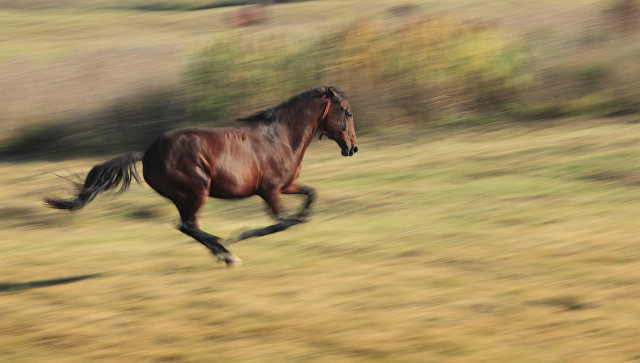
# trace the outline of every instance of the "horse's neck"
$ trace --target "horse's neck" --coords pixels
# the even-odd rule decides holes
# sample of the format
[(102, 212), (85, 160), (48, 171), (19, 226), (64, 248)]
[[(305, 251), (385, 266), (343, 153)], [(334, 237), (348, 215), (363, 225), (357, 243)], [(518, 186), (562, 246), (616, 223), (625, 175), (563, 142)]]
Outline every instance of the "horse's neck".
[(282, 143), (283, 141), (300, 163), (305, 153), (318, 129), (322, 111), (321, 106), (316, 106), (317, 100), (311, 101), (313, 109), (318, 109), (318, 112), (308, 112), (308, 106), (304, 107), (300, 106), (291, 110), (285, 110), (281, 116), (279, 122), (280, 129), (283, 134)]

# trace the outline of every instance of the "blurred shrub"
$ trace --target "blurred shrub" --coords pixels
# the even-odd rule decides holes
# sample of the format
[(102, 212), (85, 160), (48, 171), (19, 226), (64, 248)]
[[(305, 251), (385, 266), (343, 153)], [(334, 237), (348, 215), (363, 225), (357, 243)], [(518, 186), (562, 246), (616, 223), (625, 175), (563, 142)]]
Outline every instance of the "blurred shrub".
[(189, 119), (196, 124), (213, 124), (218, 125), (228, 123), (234, 118), (247, 114), (254, 106), (268, 106), (303, 90), (308, 84), (312, 84), (311, 75), (305, 71), (309, 68), (308, 59), (294, 48), (283, 46), (264, 47), (253, 45), (232, 38), (217, 43), (199, 55), (192, 65), (188, 75), (188, 101)]
[(449, 16), (429, 16), (398, 26), (390, 27), (386, 24), (371, 20), (359, 21), (308, 44), (298, 44), (279, 41), (253, 43), (239, 36), (216, 43), (197, 57), (189, 73), (190, 117), (204, 121), (208, 118), (216, 124), (247, 113), (255, 107), (270, 106), (296, 93), (319, 84), (337, 85), (347, 90), (359, 120), (369, 122), (365, 127), (373, 128), (391, 119), (430, 120), (457, 113), (501, 109), (516, 99), (515, 87), (525, 78), (521, 71), (525, 53), (518, 40), (489, 24), (465, 21)]
[(257, 4), (289, 3), (309, 0), (113, 0), (107, 1), (85, 0), (0, 0), (0, 8), (15, 8), (19, 9), (42, 8), (99, 8), (122, 9), (131, 9), (145, 11), (190, 11)]
[(117, 1), (112, 1), (108, 4), (100, 5), (105, 7), (120, 8), (129, 8), (147, 11), (187, 11), (239, 6), (259, 4), (266, 5), (273, 3), (285, 3), (303, 1), (307, 0), (121, 0)]
[(388, 15), (400, 17), (410, 15), (416, 13), (418, 10), (418, 6), (414, 4), (407, 3), (407, 4), (394, 5), (394, 6), (389, 7), (386, 11)]
[[(195, 55), (187, 71), (183, 88), (167, 91), (147, 90), (88, 116), (27, 128), (7, 142), (1, 151), (4, 156), (33, 154), (51, 157), (82, 155), (89, 153), (113, 153), (144, 148), (156, 136), (169, 129), (184, 126), (218, 126), (234, 124), (233, 119), (276, 104), (304, 90), (321, 85), (337, 85), (345, 90), (353, 106), (359, 131), (373, 131), (404, 124), (457, 125), (481, 124), (507, 119), (535, 120), (580, 115), (607, 116), (640, 113), (640, 64), (637, 60), (639, 41), (632, 37), (603, 36), (592, 41), (563, 44), (570, 51), (559, 51), (558, 44), (550, 44), (535, 38), (519, 38), (491, 23), (465, 20), (451, 15), (409, 16), (411, 5), (399, 5), (389, 8), (382, 19), (357, 21), (335, 31), (303, 37), (310, 40), (301, 44), (294, 35), (289, 39), (275, 38), (249, 31), (232, 31), (235, 35), (220, 40)], [(605, 14), (612, 19), (626, 15), (637, 1), (619, 0)], [(614, 32), (609, 24), (597, 24), (601, 32)]]
[(610, 71), (607, 67), (601, 64), (589, 64), (584, 66), (578, 66), (574, 69), (570, 71), (571, 76), (578, 82), (578, 86), (582, 89), (584, 93), (590, 93), (602, 89), (606, 81)]
[(249, 6), (243, 7), (235, 11), (230, 23), (232, 26), (239, 27), (244, 27), (258, 24), (264, 22), (266, 19), (266, 15), (265, 6), (259, 5), (253, 5)]
[(614, 0), (605, 11), (608, 16), (608, 20), (613, 26), (617, 30), (622, 33), (636, 33), (640, 28), (640, 1), (636, 0)]
[(42, 123), (44, 124), (32, 125), (22, 129), (7, 142), (0, 151), (3, 157), (14, 157), (27, 156), (31, 157), (37, 154), (54, 149), (59, 153), (67, 154), (69, 150), (63, 145), (56, 145), (59, 141), (72, 134), (76, 134), (79, 130), (69, 123)]
[(0, 150), (0, 158), (39, 158), (54, 159), (95, 154), (113, 154), (135, 150), (143, 150), (157, 137), (167, 131), (184, 125), (185, 113), (183, 98), (175, 91), (153, 91), (149, 90), (121, 100), (99, 112), (89, 115), (77, 117), (73, 119), (59, 120), (30, 126), (21, 130), (9, 140)]

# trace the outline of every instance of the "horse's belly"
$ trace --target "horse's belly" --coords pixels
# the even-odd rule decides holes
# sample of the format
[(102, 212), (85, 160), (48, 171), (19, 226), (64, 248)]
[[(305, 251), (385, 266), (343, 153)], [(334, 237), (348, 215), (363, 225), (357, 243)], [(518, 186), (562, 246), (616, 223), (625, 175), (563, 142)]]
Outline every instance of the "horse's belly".
[(257, 193), (253, 185), (242, 181), (236, 181), (224, 179), (222, 180), (212, 181), (209, 195), (215, 198), (231, 199), (248, 197)]
[(258, 166), (254, 159), (250, 158), (241, 158), (223, 154), (220, 156), (212, 169), (211, 177), (210, 196), (218, 198), (238, 198), (247, 197), (253, 195), (257, 192), (259, 176), (258, 174), (259, 170)]

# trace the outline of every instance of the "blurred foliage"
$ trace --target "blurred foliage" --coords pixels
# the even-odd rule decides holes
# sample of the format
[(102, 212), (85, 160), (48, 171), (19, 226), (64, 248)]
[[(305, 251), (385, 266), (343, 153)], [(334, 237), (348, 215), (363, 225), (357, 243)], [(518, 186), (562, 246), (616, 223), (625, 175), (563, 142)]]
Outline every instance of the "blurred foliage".
[(640, 29), (640, 1), (636, 0), (617, 0), (612, 2), (606, 10), (606, 14), (607, 14), (611, 23), (619, 33), (636, 34)]
[[(67, 114), (24, 127), (0, 147), (0, 156), (15, 158), (27, 155), (46, 155), (53, 158), (95, 153), (113, 153), (143, 148), (155, 137), (168, 129), (187, 126), (234, 126), (234, 119), (277, 104), (304, 90), (322, 85), (337, 85), (344, 89), (353, 106), (359, 133), (374, 132), (398, 125), (431, 126), (460, 126), (524, 120), (528, 121), (585, 115), (602, 117), (640, 113), (640, 74), (638, 30), (640, 0), (611, 0), (599, 5), (590, 18), (580, 15), (583, 22), (571, 22), (569, 34), (542, 33), (537, 25), (528, 31), (498, 24), (495, 17), (485, 15), (485, 20), (473, 20), (450, 13), (426, 13), (416, 4), (390, 5), (378, 14), (329, 28), (305, 26), (274, 30), (279, 18), (290, 14), (268, 15), (259, 27), (238, 29), (228, 24), (230, 12), (218, 18), (227, 28), (216, 33), (214, 42), (191, 56), (181, 81), (160, 92), (157, 86), (144, 92), (132, 91), (119, 101), (81, 116)], [(201, 7), (236, 5), (255, 1), (193, 1), (136, 0), (129, 3), (115, 1), (108, 6), (155, 10), (191, 10)], [(50, 4), (68, 3), (97, 6), (90, 0), (58, 0)], [(0, 0), (0, 7), (19, 4), (9, 0)], [(305, 31), (299, 35), (290, 29)]]
[(145, 11), (190, 11), (256, 4), (287, 3), (310, 0), (112, 0), (107, 2), (103, 1), (89, 0), (0, 0), (0, 8), (29, 9), (34, 9), (70, 7), (95, 8), (126, 9), (131, 9)]
[(131, 8), (148, 11), (188, 11), (237, 6), (256, 4), (287, 3), (303, 1), (309, 1), (307, 0), (232, 0), (202, 1), (184, 0), (180, 1), (170, 0), (143, 0), (134, 2), (128, 1), (117, 3), (116, 7)]
[(100, 112), (65, 120), (31, 125), (24, 128), (0, 149), (0, 155), (9, 159), (32, 158), (51, 158), (55, 159), (94, 154), (109, 154), (136, 149), (143, 149), (162, 133), (184, 125), (185, 111), (181, 96), (173, 91), (153, 92), (149, 91), (134, 97), (124, 98)]
[(273, 104), (307, 88), (314, 87), (320, 83), (338, 85), (349, 91), (361, 128), (374, 128), (391, 119), (408, 118), (414, 121), (430, 120), (447, 115), (461, 112), (494, 110), (502, 108), (515, 100), (514, 88), (526, 78), (522, 68), (526, 53), (518, 40), (490, 24), (465, 21), (449, 16), (428, 16), (394, 27), (372, 20), (361, 20), (308, 44), (279, 42), (254, 44), (240, 35), (220, 41), (199, 55), (189, 73), (190, 117), (196, 120), (212, 120), (215, 125), (246, 113), (246, 109)]
[[(262, 42), (258, 46), (240, 34), (219, 42), (200, 54), (189, 73), (190, 118), (210, 124), (222, 124), (257, 107), (266, 107), (302, 90), (320, 84), (336, 84), (346, 89), (358, 115), (357, 120), (360, 130), (374, 130), (384, 124), (404, 122), (438, 125), (510, 120), (543, 119), (581, 115), (604, 116), (640, 113), (638, 65), (630, 61), (633, 57), (633, 47), (627, 52), (607, 52), (602, 49), (616, 49), (638, 43), (615, 37), (602, 37), (583, 44), (570, 44), (575, 52), (553, 56), (550, 44), (535, 48), (533, 38), (515, 34), (490, 22), (469, 20), (451, 15), (426, 15), (396, 24), (373, 19), (359, 20), (339, 30), (306, 44), (282, 41)], [(634, 14), (636, 1), (621, 0), (611, 4), (605, 11), (598, 31), (605, 32), (618, 17), (627, 17), (623, 8)], [(403, 16), (404, 7), (389, 7), (389, 15)]]
[(188, 74), (188, 85), (187, 89), (189, 117), (192, 122), (221, 125), (229, 123), (233, 118), (241, 116), (247, 113), (246, 109), (252, 105), (261, 105), (269, 106), (307, 88), (317, 80), (311, 80), (310, 73), (306, 73), (310, 66), (307, 62), (303, 53), (287, 46), (262, 47), (248, 44), (236, 39), (227, 39), (217, 43), (199, 55)]

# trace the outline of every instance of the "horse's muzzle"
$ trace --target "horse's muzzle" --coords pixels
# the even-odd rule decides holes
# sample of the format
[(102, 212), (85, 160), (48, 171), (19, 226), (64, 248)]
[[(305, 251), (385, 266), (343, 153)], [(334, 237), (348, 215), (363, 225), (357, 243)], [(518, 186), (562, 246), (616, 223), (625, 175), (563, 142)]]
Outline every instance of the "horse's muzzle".
[(357, 151), (358, 153), (358, 147), (356, 146), (354, 146), (349, 149), (348, 147), (344, 146), (341, 148), (341, 152), (342, 156), (353, 156)]

